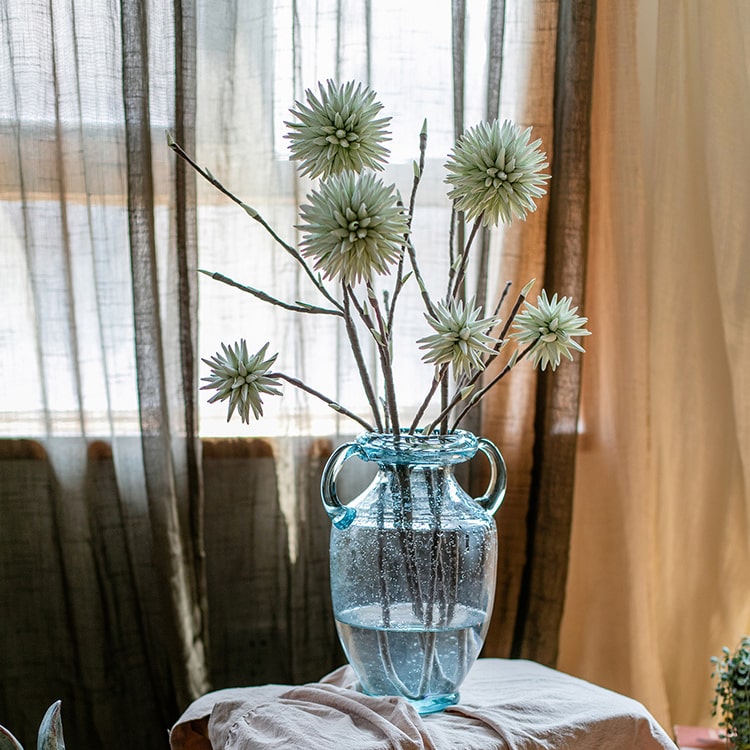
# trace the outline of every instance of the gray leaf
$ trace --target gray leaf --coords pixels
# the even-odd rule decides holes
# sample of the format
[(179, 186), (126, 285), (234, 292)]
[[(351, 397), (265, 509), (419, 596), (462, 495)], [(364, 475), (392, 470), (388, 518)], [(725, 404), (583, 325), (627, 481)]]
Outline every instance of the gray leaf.
[(61, 717), (61, 702), (59, 699), (49, 707), (40, 725), (37, 746), (37, 750), (65, 750), (65, 745), (63, 735)]
[(0, 724), (0, 750), (23, 750), (22, 746), (14, 736)]

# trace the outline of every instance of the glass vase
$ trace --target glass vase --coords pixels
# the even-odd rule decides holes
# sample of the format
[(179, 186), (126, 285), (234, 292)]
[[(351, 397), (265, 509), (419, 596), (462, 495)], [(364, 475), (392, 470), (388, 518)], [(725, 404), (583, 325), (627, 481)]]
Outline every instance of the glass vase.
[[(493, 516), (505, 496), (506, 472), (502, 455), (490, 441), (462, 430), (448, 435), (367, 433), (335, 450), (322, 473), (321, 492), (324, 506), (333, 523), (330, 541), (330, 566), (333, 610), (338, 634), (346, 655), (358, 677), (361, 690), (370, 695), (396, 695), (407, 699), (423, 714), (438, 711), (458, 701), (460, 685), (479, 654), (488, 628), (494, 597), (498, 538)], [(340, 502), (335, 481), (345, 462), (354, 457), (378, 465), (372, 484), (349, 504)], [(453, 467), (472, 458), (479, 450), (490, 461), (490, 481), (485, 495), (472, 499), (456, 481)]]

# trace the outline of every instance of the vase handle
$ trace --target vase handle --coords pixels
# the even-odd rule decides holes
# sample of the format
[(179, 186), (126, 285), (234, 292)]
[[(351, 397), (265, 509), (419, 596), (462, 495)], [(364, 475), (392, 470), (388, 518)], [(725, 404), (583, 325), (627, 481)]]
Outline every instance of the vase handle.
[(361, 447), (355, 443), (346, 443), (335, 449), (328, 460), (324, 468), (321, 479), (321, 498), (326, 512), (334, 525), (339, 529), (346, 529), (354, 520), (356, 513), (354, 509), (342, 504), (338, 496), (335, 484), (336, 479), (344, 464), (350, 457), (361, 454)]
[(488, 458), (491, 469), (491, 474), (489, 484), (486, 493), (475, 500), (478, 504), (491, 515), (495, 513), (502, 503), (506, 492), (507, 474), (505, 462), (498, 448), (489, 440), (483, 437), (478, 437), (478, 448)]

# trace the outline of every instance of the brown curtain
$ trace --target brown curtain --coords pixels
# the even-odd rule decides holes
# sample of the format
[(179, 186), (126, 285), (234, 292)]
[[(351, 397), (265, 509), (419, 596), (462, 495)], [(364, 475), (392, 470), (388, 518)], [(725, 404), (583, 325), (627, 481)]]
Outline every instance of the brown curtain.
[[(501, 447), (509, 467), (509, 489), (497, 519), (501, 541), (496, 604), (484, 655), (525, 657), (553, 666), (557, 665), (558, 637), (565, 593), (573, 493), (580, 372), (580, 359), (560, 367), (554, 374), (518, 370), (484, 405), (481, 429)], [(528, 221), (505, 232), (499, 279), (538, 278), (537, 294), (543, 287), (574, 298), (582, 307), (587, 253), (589, 136), (596, 2), (541, 1), (514, 8), (506, 19), (508, 37), (533, 48), (551, 50), (549, 55), (536, 57), (528, 73), (520, 120), (534, 123), (535, 133), (544, 140), (551, 161), (550, 197)]]
[[(535, 660), (550, 666), (557, 665), (559, 630), (564, 604), (571, 525), (581, 369), (581, 357), (555, 371), (541, 373), (538, 380), (534, 426), (533, 462), (526, 527), (526, 554), (520, 588), (511, 655)], [(590, 125), (594, 46), (596, 0), (559, 0), (553, 111), (553, 138), (549, 211), (547, 220), (544, 279), (545, 288), (570, 297), (585, 309), (584, 291), (588, 245)]]

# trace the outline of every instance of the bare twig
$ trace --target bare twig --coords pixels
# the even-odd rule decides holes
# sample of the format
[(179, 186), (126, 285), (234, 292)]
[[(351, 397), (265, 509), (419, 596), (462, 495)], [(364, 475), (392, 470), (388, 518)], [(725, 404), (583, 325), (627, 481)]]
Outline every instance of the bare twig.
[(268, 373), (268, 377), (274, 377), (283, 380), (317, 398), (325, 402), (331, 408), (335, 411), (344, 415), (352, 419), (362, 426), (366, 430), (371, 432), (374, 431), (373, 426), (337, 402), (296, 378), (281, 372)]
[(450, 289), (455, 271), (454, 265), (456, 261), (455, 254), (455, 239), (456, 227), (458, 216), (455, 205), (453, 202), (449, 228), (449, 265), (448, 288), (445, 295), (449, 296)]
[(419, 162), (415, 172), (409, 206), (409, 212), (408, 216), (409, 226), (411, 228), (414, 211), (417, 190), (424, 172), (425, 159), (427, 139), (427, 121), (425, 118), (420, 135), (420, 139), (419, 152), (420, 150)]
[(261, 300), (294, 312), (314, 314), (325, 314), (343, 317), (343, 312), (337, 309), (333, 309), (323, 308), (297, 301), (295, 304), (288, 303), (271, 296), (261, 290), (240, 283), (218, 272), (212, 272), (200, 269), (199, 272), (204, 274), (215, 280), (239, 289), (252, 295)]
[(241, 207), (249, 216), (262, 225), (275, 241), (301, 266), (316, 288), (338, 309), (342, 309), (340, 303), (333, 297), (296, 248), (284, 241), (258, 212), (225, 187), (220, 181), (216, 179), (210, 171), (199, 166), (167, 132), (167, 139), (169, 147), (207, 181)]
[(504, 302), (509, 292), (512, 285), (512, 283), (509, 279), (506, 283), (493, 312), (493, 317), (497, 317)]
[(381, 418), (377, 400), (367, 368), (361, 348), (358, 336), (351, 313), (349, 302), (350, 298), (346, 285), (342, 285), (344, 305), (344, 320), (347, 333), (366, 397), (371, 408), (378, 432), (383, 432), (383, 423)]
[(439, 384), (445, 378), (449, 365), (447, 363), (442, 365), (439, 369), (436, 368), (431, 387), (426, 397), (420, 406), (409, 429), (409, 433), (412, 434), (416, 431), (420, 420), (432, 399)]
[[(393, 294), (390, 300), (387, 299), (387, 292), (384, 293), (384, 304), (387, 320), (387, 329), (389, 336), (393, 329), (393, 325), (395, 314), (396, 303), (407, 277), (404, 276), (405, 254), (405, 244), (401, 249), (394, 285)], [(405, 243), (408, 239), (408, 235), (405, 235)], [(400, 200), (398, 205), (403, 206)]]
[(411, 264), (426, 308), (429, 314), (435, 317), (434, 308), (425, 283), (423, 278), (419, 269), (415, 248), (410, 240), (407, 240), (407, 248)]

